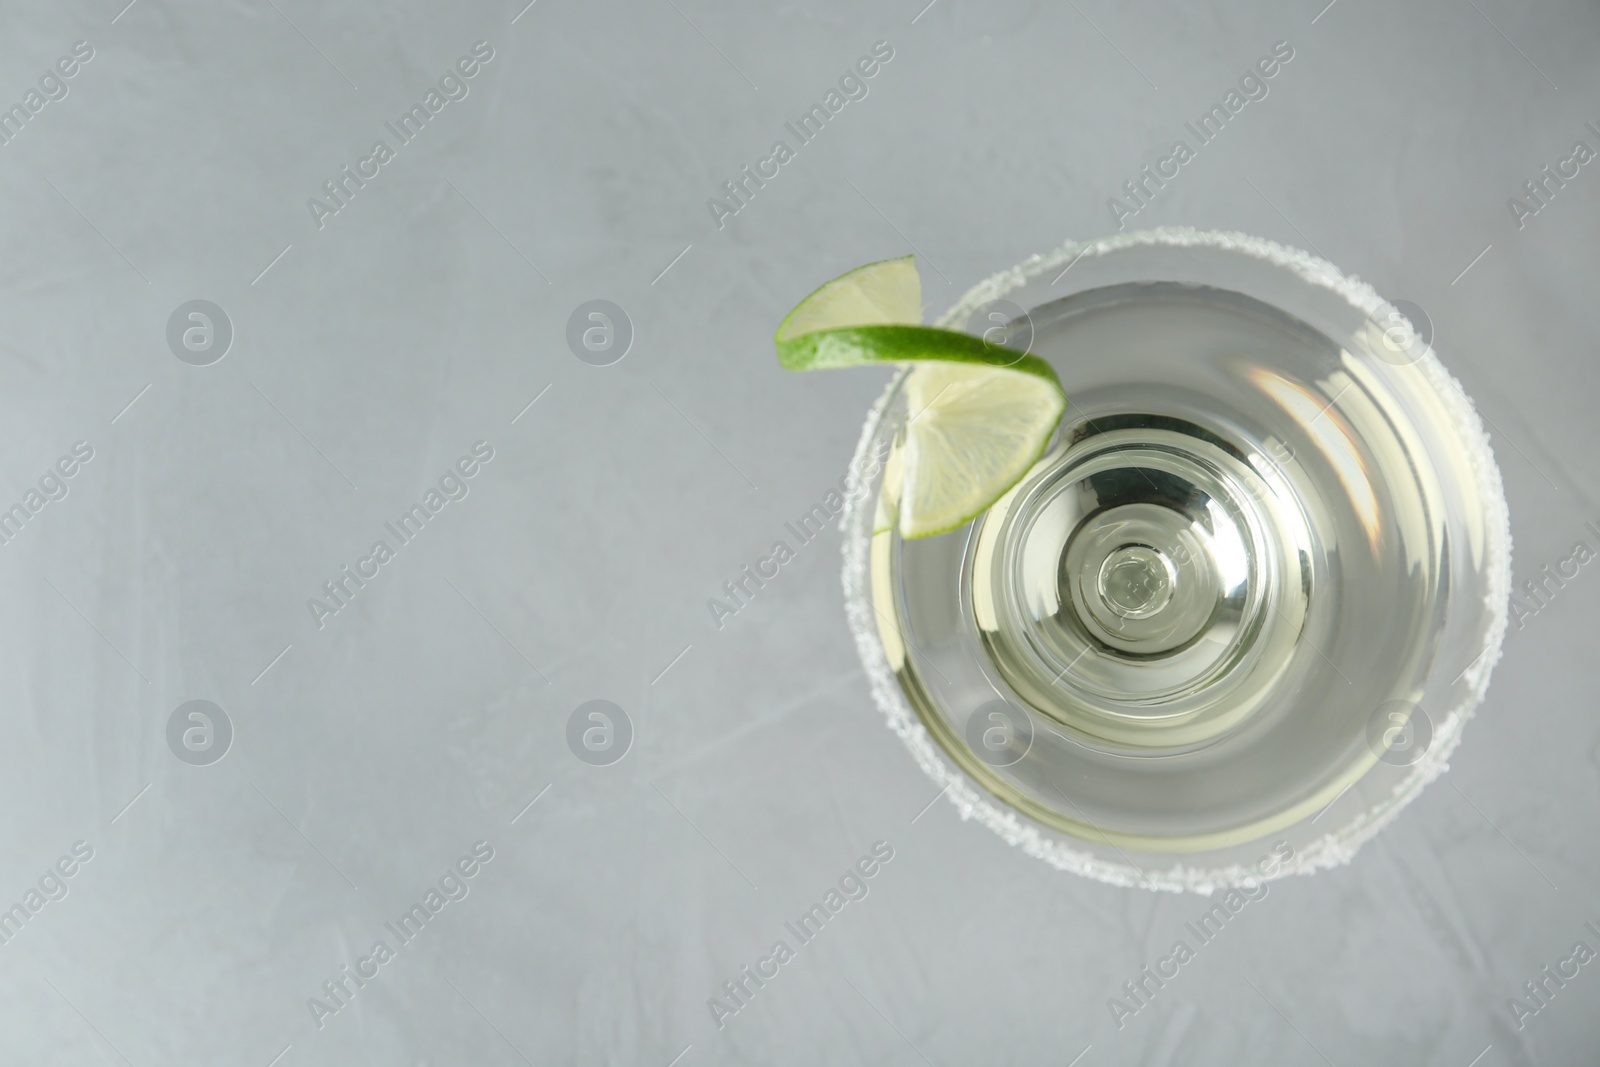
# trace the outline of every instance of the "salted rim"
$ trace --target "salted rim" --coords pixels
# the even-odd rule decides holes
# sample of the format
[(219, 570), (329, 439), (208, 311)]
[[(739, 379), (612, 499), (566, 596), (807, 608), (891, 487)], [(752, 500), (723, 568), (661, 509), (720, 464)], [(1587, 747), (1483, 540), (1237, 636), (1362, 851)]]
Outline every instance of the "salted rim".
[[(940, 786), (963, 820), (975, 819), (1011, 844), (1059, 869), (1120, 886), (1209, 894), (1216, 888), (1310, 873), (1348, 863), (1362, 845), (1384, 827), (1434, 779), (1445, 772), (1465, 725), (1483, 699), (1493, 669), (1502, 655), (1511, 583), (1511, 529), (1502, 480), (1488, 436), (1470, 398), (1428, 347), (1415, 363), (1448, 409), (1486, 509), (1486, 606), (1492, 618), (1482, 649), (1462, 677), (1469, 683), (1466, 696), (1435, 725), (1434, 743), (1385, 799), (1358, 812), (1352, 821), (1299, 849), (1270, 876), (1239, 863), (1205, 868), (1178, 863), (1161, 870), (1142, 869), (1081, 850), (1003, 805), (971, 781), (941, 749), (909, 705), (888, 664), (869, 599), (870, 522), (862, 522), (861, 509), (876, 507), (867, 494), (870, 451), (888, 404), (910, 368), (901, 369), (869, 411), (849, 470), (840, 528), (844, 533), (842, 583), (847, 617), (876, 704), (926, 774)], [(1010, 293), (1034, 278), (1075, 260), (1137, 246), (1204, 247), (1244, 253), (1288, 270), (1308, 282), (1334, 292), (1368, 316), (1393, 307), (1368, 284), (1308, 252), (1237, 232), (1164, 227), (1081, 242), (1072, 241), (978, 282), (934, 324), (954, 329), (980, 305)], [(857, 522), (869, 533), (858, 538), (849, 533)]]

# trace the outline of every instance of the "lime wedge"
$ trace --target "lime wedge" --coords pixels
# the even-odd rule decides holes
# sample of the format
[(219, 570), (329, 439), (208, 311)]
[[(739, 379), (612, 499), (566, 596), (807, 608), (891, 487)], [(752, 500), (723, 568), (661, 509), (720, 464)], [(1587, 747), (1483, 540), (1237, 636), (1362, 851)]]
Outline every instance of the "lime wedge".
[(900, 463), (891, 455), (899, 495), (885, 482), (874, 527), (886, 529), (897, 523), (903, 538), (925, 537), (955, 529), (983, 512), (1015, 485), (1042, 455), (1067, 403), (1053, 368), (1039, 358), (994, 345), (972, 335), (920, 325), (920, 279), (911, 256), (865, 265), (821, 286), (784, 319), (774, 339), (780, 364), (788, 370), (805, 370), (882, 363), (913, 364), (904, 386), (908, 411)]

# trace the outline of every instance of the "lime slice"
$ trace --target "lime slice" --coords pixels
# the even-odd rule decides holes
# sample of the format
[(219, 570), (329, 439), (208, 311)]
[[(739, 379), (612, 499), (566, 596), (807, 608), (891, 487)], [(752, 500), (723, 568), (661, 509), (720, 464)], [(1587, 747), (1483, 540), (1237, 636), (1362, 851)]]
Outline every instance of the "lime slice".
[(911, 256), (863, 266), (820, 287), (789, 313), (774, 337), (781, 366), (801, 370), (883, 363), (913, 364), (904, 386), (908, 412), (903, 438), (903, 460), (894, 468), (898, 487), (884, 486), (874, 527), (885, 529), (897, 523), (903, 538), (925, 537), (955, 529), (976, 517), (1012, 488), (1042, 455), (1067, 403), (1054, 371), (1045, 361), (967, 334), (913, 324), (920, 318), (920, 280)]
[(864, 265), (822, 285), (792, 310), (779, 327), (776, 338), (779, 342), (813, 331), (860, 325), (920, 323), (922, 318), (920, 275), (911, 255)]
[(959, 527), (983, 512), (1021, 480), (1042, 455), (1065, 408), (1065, 396), (1054, 378), (951, 362), (920, 364), (905, 381), (909, 417), (905, 427), (905, 465), (899, 508), (899, 530), (905, 538), (927, 537)]

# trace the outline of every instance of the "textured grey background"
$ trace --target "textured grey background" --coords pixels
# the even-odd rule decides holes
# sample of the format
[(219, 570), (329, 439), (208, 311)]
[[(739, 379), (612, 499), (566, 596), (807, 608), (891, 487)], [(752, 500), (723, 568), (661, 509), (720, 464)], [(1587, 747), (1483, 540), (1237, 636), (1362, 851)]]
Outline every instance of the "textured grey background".
[[(1134, 222), (1242, 229), (1313, 249), (1430, 315), (1440, 353), (1491, 422), (1513, 512), (1518, 584), (1564, 557), (1600, 516), (1595, 419), (1600, 164), (1589, 164), (1520, 230), (1505, 201), (1582, 139), (1600, 149), (1600, 12), (1572, 0), (1529, 8), (1502, 0), (1202, 4), (840, 0), (758, 5), (711, 0), (408, 2), (17, 0), (0, 11), (0, 103), (18, 102), (79, 39), (95, 55), (0, 153), (0, 506), (17, 501), (79, 440), (95, 455), (0, 553), (1, 908), (20, 901), (79, 840), (94, 853), (0, 950), (0, 1061), (33, 1065), (677, 1064), (1592, 1064), (1600, 1041), (1600, 962), (1588, 966), (1519, 1031), (1506, 1002), (1600, 923), (1600, 785), (1593, 685), (1600, 575), (1592, 564), (1517, 630), (1450, 773), (1346, 869), (1275, 884), (1119, 1031), (1106, 1004), (1209, 906), (1201, 898), (1130, 893), (1056, 873), (953, 816), (873, 710), (841, 613), (837, 531), (811, 544), (719, 631), (704, 603), (837, 482), (883, 374), (785, 375), (774, 366), (770, 330), (801, 294), (850, 265), (918, 249), (933, 312), (981, 277), (1064, 240), (1112, 230), (1107, 202), (1280, 39), (1296, 57)], [(495, 455), (413, 543), (319, 630), (305, 604), (481, 439)], [(895, 58), (724, 230), (704, 205), (882, 39)], [(319, 230), (306, 204), (481, 39), (495, 54), (469, 87)], [(720, 1030), (706, 1005), (880, 839), (895, 859)], [(320, 1028), (307, 1002), (481, 839), (495, 850), (470, 885)], [(581, 763), (564, 740), (572, 709), (593, 698), (621, 705), (636, 730), (630, 752), (608, 767)], [(624, 360), (594, 368), (567, 349), (568, 315), (596, 297), (624, 307), (637, 334)], [(168, 350), (168, 315), (197, 297), (222, 306), (235, 332), (225, 359), (196, 368)], [(194, 698), (225, 708), (235, 734), (221, 762), (192, 767), (167, 747), (168, 717)]]

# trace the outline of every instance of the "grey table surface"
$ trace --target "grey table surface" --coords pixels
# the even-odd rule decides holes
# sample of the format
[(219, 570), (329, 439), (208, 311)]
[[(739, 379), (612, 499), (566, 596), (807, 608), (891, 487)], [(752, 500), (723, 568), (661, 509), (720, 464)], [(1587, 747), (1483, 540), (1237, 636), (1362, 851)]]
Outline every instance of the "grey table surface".
[[(1276, 883), (1131, 1018), (1107, 1006), (1210, 905), (1201, 897), (1124, 891), (1059, 873), (1010, 848), (941, 801), (873, 707), (842, 613), (837, 530), (810, 543), (740, 613), (716, 626), (705, 604), (838, 482), (884, 373), (786, 376), (771, 357), (770, 330), (801, 293), (852, 265), (917, 250), (935, 312), (983, 276), (1070, 239), (1165, 223), (1242, 230), (1308, 248), (1426, 312), (1438, 350), (1489, 421), (1512, 507), (1518, 585), (1597, 537), (1600, 172), (1573, 145), (1600, 149), (1600, 13), (1591, 2), (1207, 3), (646, 0), (463, 2), (13, 0), (0, 11), (0, 105), (18, 105), (0, 148), (0, 507), (23, 507), (0, 550), (0, 761), (0, 1062), (32, 1065), (591, 1064), (1595, 1064), (1600, 1058), (1600, 966), (1571, 962), (1577, 941), (1600, 950), (1600, 759), (1593, 683), (1600, 579), (1591, 565), (1511, 630), (1489, 695), (1446, 776), (1346, 868)], [(1281, 41), (1294, 55), (1136, 215), (1108, 204)], [(740, 1004), (724, 991), (880, 841), (868, 889)], [(596, 298), (623, 308), (633, 336), (624, 357), (603, 367), (574, 356), (568, 319)], [(622, 708), (609, 764), (578, 759), (568, 722), (591, 699)], [(786, 131), (876, 47), (889, 53), (807, 144)], [(707, 204), (781, 140), (796, 151), (730, 218)], [(406, 540), (384, 525), (436, 500), (438, 513)], [(1539, 979), (1553, 993), (1536, 1014), (1509, 1003)], [(429, 120), (409, 141), (390, 129), (416, 104)], [(1559, 988), (1541, 968), (1579, 970)]]

